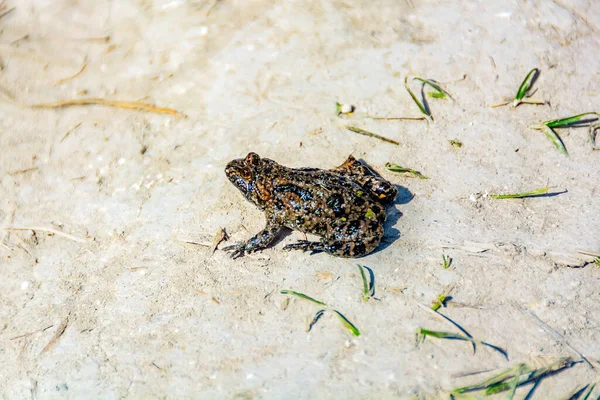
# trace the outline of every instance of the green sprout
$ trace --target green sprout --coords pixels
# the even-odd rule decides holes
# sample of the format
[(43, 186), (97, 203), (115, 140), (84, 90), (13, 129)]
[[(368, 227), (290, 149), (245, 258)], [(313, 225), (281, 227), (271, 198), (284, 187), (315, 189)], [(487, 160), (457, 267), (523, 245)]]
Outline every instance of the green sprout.
[[(512, 107), (515, 108), (522, 104), (529, 104), (542, 105), (546, 103), (545, 101), (530, 99), (529, 91), (530, 91), (540, 74), (540, 70), (537, 68), (533, 68), (526, 76), (518, 89), (512, 102)], [(504, 102), (506, 103), (497, 104), (491, 107), (495, 108), (511, 104), (511, 102)]]
[(457, 140), (449, 140), (449, 143), (453, 146), (459, 148), (460, 148), (464, 145), (463, 144), (461, 141)]
[(436, 299), (432, 302), (431, 309), (434, 311), (436, 311), (443, 307), (446, 307), (446, 302), (453, 298), (452, 297), (443, 293), (438, 295)]
[(385, 163), (385, 168), (390, 171), (400, 173), (409, 173), (416, 177), (420, 179), (430, 179), (419, 172), (413, 169), (403, 167), (397, 164), (393, 164), (389, 162)]
[[(370, 298), (374, 297), (375, 291), (375, 285), (374, 287), (375, 279), (374, 274), (371, 268), (358, 264), (357, 265), (360, 271), (363, 285), (363, 301), (368, 302)], [(370, 275), (368, 280), (364, 271), (366, 269)]]
[(444, 255), (442, 256), (443, 262), (443, 267), (445, 270), (449, 269), (449, 268), (452, 264), (453, 259), (451, 257)]

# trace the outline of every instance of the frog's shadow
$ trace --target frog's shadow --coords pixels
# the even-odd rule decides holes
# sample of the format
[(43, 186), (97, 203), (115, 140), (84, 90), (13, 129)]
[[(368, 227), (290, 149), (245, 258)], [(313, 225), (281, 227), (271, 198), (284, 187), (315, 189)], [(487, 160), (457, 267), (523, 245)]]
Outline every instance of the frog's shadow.
[(393, 227), (403, 215), (403, 213), (395, 207), (398, 205), (408, 204), (415, 196), (405, 187), (398, 185), (393, 185), (398, 189), (398, 194), (394, 202), (388, 206), (387, 215), (387, 219), (384, 225), (384, 237), (376, 250), (372, 254), (376, 253), (388, 247), (397, 240), (400, 239), (401, 235), (400, 231)]

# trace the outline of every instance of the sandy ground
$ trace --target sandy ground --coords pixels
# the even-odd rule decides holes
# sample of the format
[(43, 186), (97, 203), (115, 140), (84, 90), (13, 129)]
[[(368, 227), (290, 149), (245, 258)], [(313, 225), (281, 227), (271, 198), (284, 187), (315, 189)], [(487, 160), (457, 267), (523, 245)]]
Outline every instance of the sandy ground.
[[(0, 19), (0, 216), (1, 226), (36, 230), (0, 230), (0, 392), (3, 398), (189, 398), (224, 399), (443, 398), (447, 390), (478, 378), (453, 378), (454, 374), (512, 366), (522, 362), (538, 366), (560, 357), (580, 358), (565, 342), (592, 360), (600, 359), (600, 269), (577, 250), (600, 252), (600, 151), (591, 151), (587, 129), (559, 130), (571, 157), (562, 156), (542, 133), (527, 128), (541, 121), (600, 109), (600, 9), (594, 0), (444, 1), (377, 1), (150, 1), (8, 0), (5, 6), (17, 8)], [(235, 260), (208, 247), (219, 229), (224, 227), (234, 241), (246, 239), (263, 227), (264, 216), (225, 179), (224, 164), (253, 151), (289, 166), (332, 168), (353, 152), (402, 188), (396, 205), (390, 209), (385, 242), (379, 251), (360, 260), (375, 271), (377, 301), (361, 302), (362, 285), (355, 260), (281, 251), (284, 245), (302, 236), (295, 232), (265, 252)], [(420, 116), (402, 83), (407, 73), (440, 80), (458, 101), (430, 100), (435, 122), (370, 120), (364, 116)], [(459, 332), (426, 308), (442, 291), (454, 297), (442, 311), (476, 337), (507, 349), (510, 360), (480, 345), (474, 355), (466, 342), (429, 339), (416, 347), (416, 328)], [(187, 113), (188, 118), (95, 106), (33, 110), (26, 105), (85, 97), (143, 101)], [(599, 378), (598, 371), (581, 364), (540, 382), (533, 398), (559, 398)], [(363, 333), (358, 339), (347, 332), (333, 314), (326, 314), (308, 334), (305, 326), (319, 308), (310, 303), (279, 294), (280, 289), (298, 290), (340, 309)], [(491, 109), (492, 105), (512, 96), (526, 73), (535, 66), (542, 70), (535, 95), (550, 105)], [(561, 195), (521, 200), (493, 200), (487, 194), (529, 190), (553, 185)], [(384, 170), (387, 161), (418, 169), (431, 179), (423, 181)], [(398, 146), (348, 132), (343, 126), (350, 123), (397, 140)], [(335, 101), (357, 105), (351, 120), (335, 117)], [(454, 258), (450, 270), (441, 267), (443, 253)], [(518, 389), (517, 398), (526, 396), (531, 385)], [(42, 227), (68, 233), (72, 238), (50, 233)], [(460, 149), (448, 144), (453, 138), (465, 144)]]

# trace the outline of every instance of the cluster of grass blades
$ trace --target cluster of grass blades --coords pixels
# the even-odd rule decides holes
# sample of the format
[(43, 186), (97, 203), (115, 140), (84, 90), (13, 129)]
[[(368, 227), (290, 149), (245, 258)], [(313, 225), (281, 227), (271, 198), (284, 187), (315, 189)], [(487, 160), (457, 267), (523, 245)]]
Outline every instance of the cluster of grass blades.
[(319, 320), (323, 316), (326, 311), (331, 310), (338, 318), (346, 329), (352, 334), (357, 337), (360, 336), (360, 332), (358, 328), (351, 322), (341, 313), (337, 310), (330, 308), (326, 303), (322, 302), (302, 293), (290, 290), (281, 290), (280, 293), (286, 295), (291, 295), (310, 302), (325, 308), (318, 311), (317, 312), (309, 325), (307, 331), (310, 331), (313, 327)]
[[(375, 293), (375, 279), (374, 274), (372, 269), (368, 267), (363, 265), (357, 264), (361, 275), (363, 286), (363, 296), (362, 298), (363, 302), (367, 302), (374, 297)], [(367, 275), (365, 274), (365, 270), (369, 273), (369, 277), (367, 280)]]
[[(473, 384), (456, 388), (450, 391), (450, 399), (476, 399), (485, 398), (492, 395), (503, 392), (508, 392), (507, 399), (513, 399), (515, 395), (517, 388), (529, 384), (533, 385), (529, 392), (525, 398), (531, 398), (535, 389), (544, 378), (554, 375), (571, 367), (582, 361), (575, 361), (569, 357), (558, 359), (540, 368), (534, 368), (524, 363), (518, 364), (510, 368), (504, 370), (480, 382)], [(587, 397), (574, 397), (577, 398), (591, 400), (590, 396), (594, 388), (594, 385), (587, 385), (586, 389), (592, 388), (588, 392)], [(484, 397), (469, 395), (466, 394), (475, 392), (484, 396)]]
[[(423, 115), (421, 118), (429, 122), (433, 122), (433, 117), (427, 100), (426, 95), (436, 99), (449, 99), (453, 101), (455, 100), (447, 91), (443, 89), (437, 81), (430, 79), (425, 79), (418, 77), (413, 77), (412, 80), (420, 81), (421, 85), (420, 91), (421, 97), (421, 101), (411, 89), (409, 85), (409, 77), (407, 74), (404, 84), (405, 88)], [(434, 91), (425, 92), (425, 87), (429, 86)]]
[(442, 255), (442, 259), (443, 263), (442, 262), (443, 267), (445, 270), (449, 269), (452, 264), (453, 260), (450, 256)]
[(568, 156), (567, 150), (562, 140), (555, 131), (555, 129), (565, 128), (590, 127), (589, 136), (592, 148), (595, 150), (599, 149), (595, 145), (597, 128), (600, 128), (600, 124), (594, 123), (600, 118), (600, 114), (596, 112), (588, 112), (569, 117), (545, 121), (538, 126), (532, 127), (532, 129), (541, 130), (551, 141), (561, 154)]
[(467, 334), (461, 334), (449, 332), (441, 331), (435, 331), (423, 328), (418, 328), (417, 333), (417, 343), (421, 343), (428, 337), (440, 339), (456, 340), (469, 342), (473, 347), (475, 353), (476, 349), (476, 345), (480, 345), (488, 347), (498, 352), (508, 359), (507, 353), (504, 349), (481, 340), (474, 339), (471, 335)]

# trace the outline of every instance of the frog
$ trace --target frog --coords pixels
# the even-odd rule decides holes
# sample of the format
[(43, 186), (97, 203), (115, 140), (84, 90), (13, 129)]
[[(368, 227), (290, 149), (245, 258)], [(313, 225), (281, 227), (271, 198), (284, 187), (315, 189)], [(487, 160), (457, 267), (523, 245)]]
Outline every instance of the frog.
[(248, 240), (222, 248), (234, 259), (266, 248), (278, 237), (280, 232), (285, 228), (320, 237), (319, 241), (300, 240), (287, 245), (282, 249), (309, 251), (313, 254), (323, 252), (343, 258), (359, 258), (371, 253), (378, 247), (384, 235), (384, 225), (387, 216), (386, 207), (393, 203), (399, 191), (392, 183), (384, 179), (367, 165), (351, 155), (340, 166), (327, 170), (312, 168), (288, 168), (268, 158), (263, 158), (251, 151), (246, 157), (233, 160), (226, 165), (225, 173), (230, 182), (241, 192), (246, 199), (265, 213), (266, 227)]

